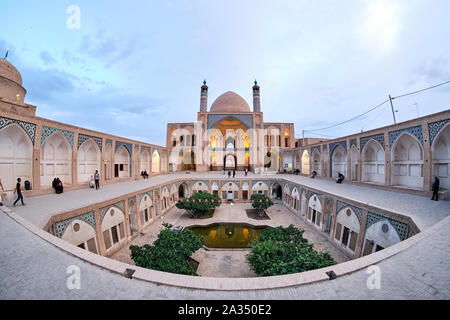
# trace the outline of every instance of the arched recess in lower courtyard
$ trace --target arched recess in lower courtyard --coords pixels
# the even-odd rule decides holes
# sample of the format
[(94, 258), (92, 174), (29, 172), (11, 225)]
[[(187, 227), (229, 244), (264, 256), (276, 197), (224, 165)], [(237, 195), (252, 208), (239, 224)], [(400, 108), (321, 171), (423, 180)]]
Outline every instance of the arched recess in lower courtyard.
[(321, 156), (320, 152), (316, 149), (312, 152), (312, 166), (313, 166), (312, 170), (316, 172), (318, 176), (321, 176), (322, 172), (321, 171)]
[(152, 173), (160, 173), (160, 166), (161, 160), (160, 155), (158, 151), (159, 150), (154, 150), (152, 156)]
[(337, 215), (336, 222), (335, 230), (334, 239), (340, 246), (348, 251), (353, 254), (355, 254), (358, 238), (360, 231), (360, 222), (355, 212), (349, 206), (340, 210)]
[(62, 181), (64, 186), (72, 184), (72, 148), (65, 138), (60, 132), (56, 132), (46, 139), (41, 147), (41, 161), (40, 172), (41, 186), (52, 186), (53, 178), (58, 178)]
[(388, 221), (388, 220), (384, 219), (373, 224), (366, 230), (365, 235), (363, 252), (363, 256), (376, 252), (395, 244), (401, 241), (400, 237), (394, 226)]
[(190, 197), (189, 196), (189, 187), (187, 183), (184, 182), (180, 184), (178, 188), (178, 199), (182, 199)]
[(96, 237), (96, 233), (94, 228), (89, 224), (79, 219), (74, 219), (66, 228), (61, 238), (66, 241), (81, 248), (88, 250), (94, 253), (99, 253)]
[(146, 226), (153, 221), (154, 216), (153, 207), (153, 202), (151, 197), (147, 194), (145, 194), (140, 201), (139, 206), (139, 213), (140, 217), (141, 227), (142, 228)]
[(263, 194), (267, 197), (269, 193), (269, 187), (266, 183), (262, 181), (258, 181), (258, 182), (253, 183), (252, 188), (252, 194)]
[(283, 188), (283, 201), (285, 205), (290, 206), (290, 189), (288, 184), (285, 184)]
[(299, 207), (300, 199), (299, 191), (298, 191), (297, 187), (295, 187), (292, 189), (291, 196), (292, 199), (291, 208), (297, 211)]
[(78, 183), (88, 182), (90, 177), (94, 175), (97, 169), (100, 174), (101, 156), (101, 151), (98, 146), (93, 140), (89, 138), (79, 147), (77, 155), (78, 169)]
[(283, 195), (283, 190), (280, 184), (276, 182), (272, 184), (271, 191), (271, 198), (274, 199), (282, 199)]
[(221, 189), (222, 193), (222, 200), (238, 200), (239, 198), (239, 194), (240, 186), (233, 182), (225, 182), (227, 183), (223, 184)]
[(302, 154), (301, 163), (301, 173), (307, 175), (309, 175), (310, 171), (310, 156), (308, 150), (304, 150)]
[(125, 216), (121, 209), (115, 206), (108, 209), (105, 214), (101, 223), (101, 229), (105, 246), (106, 253), (112, 249), (116, 248), (121, 243), (126, 239), (125, 222)]
[(17, 182), (17, 178), (21, 178), (23, 186), (23, 183), (28, 180), (32, 183), (32, 168), (33, 146), (30, 139), (22, 128), (16, 124), (10, 124), (0, 130), (0, 176), (4, 190), (13, 190)]
[(447, 123), (445, 127), (440, 130), (440, 131), (434, 140), (431, 148), (432, 152), (432, 183), (437, 175), (440, 180), (440, 189), (444, 189), (448, 194), (448, 190), (450, 190), (450, 123)]
[(208, 185), (201, 181), (196, 181), (192, 186), (192, 192), (195, 193), (200, 191), (205, 192), (209, 192), (208, 187)]
[(345, 149), (340, 145), (338, 145), (333, 149), (331, 157), (331, 164), (332, 176), (333, 178), (337, 178), (339, 174), (339, 172), (343, 174), (346, 178), (347, 176), (347, 153)]
[(384, 149), (378, 141), (371, 139), (364, 145), (362, 152), (362, 174), (361, 178), (362, 182), (365, 182), (385, 185), (385, 153)]
[(403, 187), (417, 189), (422, 189), (423, 185), (423, 149), (419, 141), (407, 132), (401, 134), (393, 144), (391, 152), (391, 182), (392, 186)]
[(322, 220), (321, 222), (322, 214), (322, 204), (319, 198), (316, 194), (311, 194), (311, 195), (308, 201), (308, 209), (307, 220), (315, 226), (315, 227), (320, 228), (322, 227)]
[(168, 209), (169, 205), (170, 195), (169, 189), (166, 187), (165, 186), (162, 190), (161, 195), (161, 211), (163, 212)]
[(131, 155), (129, 150), (123, 145), (118, 148), (116, 152), (115, 151), (114, 176), (117, 178), (121, 178), (130, 177), (131, 175)]

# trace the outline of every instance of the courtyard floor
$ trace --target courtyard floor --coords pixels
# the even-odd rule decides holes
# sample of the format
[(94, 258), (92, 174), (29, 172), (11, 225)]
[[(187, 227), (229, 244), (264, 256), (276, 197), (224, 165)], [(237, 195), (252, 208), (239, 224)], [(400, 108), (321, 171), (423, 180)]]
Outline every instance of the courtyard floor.
[[(163, 216), (158, 218), (153, 224), (144, 229), (143, 234), (134, 239), (131, 243), (112, 256), (112, 258), (125, 263), (134, 264), (130, 257), (129, 245), (139, 245), (150, 244), (154, 242), (163, 226), (164, 222), (174, 225), (180, 225), (186, 227), (192, 225), (207, 225), (218, 222), (246, 223), (257, 226), (264, 225), (273, 227), (282, 226), (286, 227), (292, 224), (301, 229), (305, 230), (304, 236), (309, 242), (313, 243), (316, 250), (320, 252), (325, 251), (329, 252), (338, 263), (344, 262), (350, 260), (340, 250), (333, 245), (323, 236), (304, 223), (302, 219), (298, 218), (281, 203), (276, 203), (266, 211), (271, 220), (256, 220), (248, 218), (245, 209), (251, 209), (251, 204), (247, 203), (241, 203), (229, 204), (225, 203), (216, 209), (213, 217), (208, 219), (193, 219), (186, 212), (175, 207)], [(199, 266), (197, 271), (199, 275), (207, 277), (253, 277), (257, 276), (249, 267), (245, 259), (246, 253), (247, 255), (250, 249), (218, 249), (208, 250), (201, 248), (193, 254), (192, 258), (199, 262)]]

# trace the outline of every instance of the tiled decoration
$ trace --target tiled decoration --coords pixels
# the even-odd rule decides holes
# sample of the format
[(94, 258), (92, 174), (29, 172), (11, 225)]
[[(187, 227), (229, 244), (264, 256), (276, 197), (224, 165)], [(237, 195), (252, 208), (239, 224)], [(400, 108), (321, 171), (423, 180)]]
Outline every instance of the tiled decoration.
[(375, 213), (369, 211), (367, 215), (366, 224), (366, 230), (373, 224), (381, 220), (388, 220), (391, 224), (396, 230), (401, 240), (403, 240), (407, 238), (408, 232), (408, 226), (407, 224), (388, 217), (383, 216), (379, 214)]
[(148, 152), (150, 155), (151, 157), (152, 153), (151, 147), (145, 146), (141, 146), (141, 153), (145, 151), (143, 150), (148, 150)]
[(110, 144), (112, 147), (112, 140), (110, 139), (106, 139), (106, 145)]
[(447, 119), (439, 121), (430, 123), (429, 122), (428, 126), (430, 141), (430, 145), (431, 145), (441, 129), (448, 123), (450, 122), (450, 119)]
[(384, 150), (385, 148), (385, 142), (384, 135), (382, 132), (381, 134), (373, 135), (365, 137), (361, 137), (360, 140), (360, 150), (362, 151), (365, 145), (368, 141), (372, 139), (376, 141), (381, 144)]
[(8, 125), (14, 123), (18, 124), (19, 126), (23, 128), (31, 140), (34, 146), (36, 128), (36, 124), (31, 123), (14, 119), (12, 119), (0, 116), (0, 129), (7, 126)]
[(252, 180), (251, 187), (252, 185), (252, 189), (257, 183), (261, 182), (265, 184), (269, 187), (270, 184), (271, 186), (270, 181), (264, 180)]
[(397, 138), (403, 133), (406, 132), (410, 134), (418, 139), (422, 146), (424, 145), (422, 129), (422, 125), (418, 125), (413, 127), (401, 129), (389, 132), (389, 141), (390, 149), (392, 149), (392, 147)]
[(41, 145), (43, 144), (46, 139), (54, 133), (57, 132), (61, 132), (65, 138), (72, 147), (73, 149), (74, 141), (74, 132), (66, 130), (54, 128), (46, 126), (44, 126), (42, 127), (41, 138)]
[(100, 219), (101, 223), (103, 220), (104, 216), (105, 216), (107, 211), (112, 207), (116, 207), (122, 211), (122, 213), (125, 213), (125, 201), (123, 200), (112, 205), (105, 207), (99, 209)]
[(102, 138), (97, 137), (84, 134), (80, 133), (79, 132), (78, 139), (78, 150), (82, 144), (87, 140), (90, 138), (91, 139), (97, 144), (100, 150), (102, 150)]
[(336, 214), (337, 214), (343, 209), (348, 207), (352, 209), (355, 213), (357, 216), (360, 223), (361, 223), (363, 209), (354, 206), (338, 200), (337, 202), (336, 209)]
[(131, 157), (133, 149), (132, 146), (132, 144), (130, 143), (128, 143), (120, 141), (116, 141), (115, 146), (115, 152), (117, 152), (117, 151), (122, 145), (125, 146), (128, 151)]
[(141, 202), (144, 196), (147, 195), (153, 200), (152, 193), (152, 191), (149, 191), (138, 195), (139, 202)]
[(91, 225), (94, 229), (96, 228), (95, 217), (94, 211), (91, 211), (84, 214), (61, 221), (56, 222), (55, 224), (56, 236), (61, 239), (66, 229), (70, 224), (72, 221), (77, 219), (80, 220), (84, 221)]
[(210, 129), (212, 128), (218, 123), (224, 119), (228, 117), (232, 117), (238, 120), (244, 124), (248, 129), (253, 128), (253, 115), (241, 114), (209, 114), (207, 120), (207, 128)]
[(323, 195), (321, 194), (316, 193), (310, 190), (303, 188), (301, 188), (301, 192), (302, 194), (305, 193), (305, 195), (306, 195), (308, 199), (313, 195), (317, 196), (320, 202), (322, 203)]
[(320, 155), (321, 151), (321, 147), (319, 146), (313, 146), (315, 147), (311, 147), (311, 154), (310, 152), (311, 156), (316, 149), (319, 153)]
[(357, 147), (357, 139), (355, 138), (356, 139), (351, 139), (350, 142), (350, 147), (354, 146)]
[(204, 183), (209, 189), (209, 181), (207, 180), (192, 180), (188, 183), (190, 183), (190, 186), (194, 186), (197, 182), (201, 182)]
[(264, 129), (268, 129), (270, 127), (275, 127), (279, 129), (281, 134), (281, 125), (279, 124), (272, 124), (268, 123), (270, 124), (264, 124)]
[(330, 153), (330, 157), (331, 157), (333, 152), (336, 146), (340, 145), (345, 149), (343, 150), (347, 151), (346, 142), (347, 141), (338, 141), (340, 142), (336, 142), (330, 143), (330, 149), (329, 147)]

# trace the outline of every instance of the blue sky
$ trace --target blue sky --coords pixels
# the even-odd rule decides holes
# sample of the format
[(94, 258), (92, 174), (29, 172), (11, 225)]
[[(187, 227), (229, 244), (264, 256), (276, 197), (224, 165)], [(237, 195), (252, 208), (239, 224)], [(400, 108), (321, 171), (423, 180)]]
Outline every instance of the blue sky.
[[(387, 99), (389, 94), (394, 96), (450, 80), (450, 1), (440, 0), (302, 1), (227, 0), (115, 1), (44, 1), (0, 1), (0, 57), (10, 48), (8, 58), (21, 72), (27, 93), (26, 102), (37, 105), (38, 116), (138, 140), (164, 145), (167, 122), (195, 122), (199, 104), (200, 85), (205, 77), (209, 87), (209, 106), (223, 92), (230, 90), (240, 94), (251, 105), (253, 80), (257, 79), (261, 89), (261, 108), (267, 122), (293, 122), (299, 139), (302, 129), (310, 130), (329, 126), (359, 114)], [(397, 122), (449, 109), (450, 84), (420, 94), (394, 100)], [(386, 105), (359, 119), (338, 127), (317, 133), (336, 137), (368, 130), (393, 123), (390, 105)], [(72, 4), (80, 8), (80, 29), (69, 29), (66, 22), (71, 15), (66, 9)]]

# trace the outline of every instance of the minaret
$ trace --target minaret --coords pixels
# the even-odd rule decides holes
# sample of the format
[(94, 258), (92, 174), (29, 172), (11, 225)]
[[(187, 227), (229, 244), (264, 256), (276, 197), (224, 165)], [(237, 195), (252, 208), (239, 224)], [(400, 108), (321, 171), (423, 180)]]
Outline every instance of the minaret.
[(256, 80), (255, 80), (253, 88), (253, 112), (261, 112), (260, 107), (260, 88), (258, 85)]
[(204, 79), (203, 84), (201, 87), (201, 91), (200, 108), (200, 112), (207, 112), (207, 103), (208, 91), (208, 87), (206, 84), (206, 79), (205, 81)]

